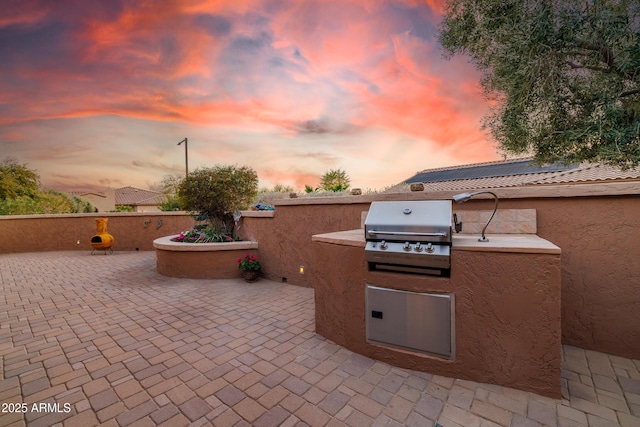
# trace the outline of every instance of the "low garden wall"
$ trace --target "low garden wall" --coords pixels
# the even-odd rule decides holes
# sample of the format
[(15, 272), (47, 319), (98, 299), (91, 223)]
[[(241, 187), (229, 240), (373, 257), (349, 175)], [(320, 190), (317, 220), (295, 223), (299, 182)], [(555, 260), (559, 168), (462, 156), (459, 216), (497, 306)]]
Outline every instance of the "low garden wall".
[(103, 213), (0, 216), (0, 253), (12, 253), (46, 251), (82, 250), (91, 251), (90, 239), (96, 234), (96, 218), (108, 218), (107, 229), (109, 234), (114, 236), (115, 242), (112, 248), (115, 251), (153, 250), (153, 240), (160, 237), (178, 233), (192, 228), (194, 222), (192, 216), (184, 212), (156, 212), (152, 213)]
[(237, 259), (243, 257), (247, 254), (257, 255), (258, 243), (254, 241), (247, 241), (216, 243), (184, 243), (171, 241), (171, 235), (154, 240), (153, 244), (156, 250), (156, 259), (157, 271), (161, 274), (172, 277), (199, 279), (228, 279), (241, 277), (242, 272), (238, 267)]

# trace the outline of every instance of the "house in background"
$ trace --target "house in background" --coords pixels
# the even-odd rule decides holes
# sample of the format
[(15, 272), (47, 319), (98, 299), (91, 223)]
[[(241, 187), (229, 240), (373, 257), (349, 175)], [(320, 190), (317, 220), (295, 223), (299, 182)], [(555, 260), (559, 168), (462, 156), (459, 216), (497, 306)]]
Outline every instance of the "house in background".
[(115, 190), (111, 189), (108, 189), (102, 192), (84, 191), (77, 191), (69, 192), (70, 195), (88, 201), (96, 208), (98, 212), (106, 212), (115, 210)]
[(81, 191), (70, 192), (69, 194), (91, 202), (96, 208), (98, 212), (106, 212), (115, 211), (120, 207), (126, 207), (131, 208), (133, 212), (159, 212), (161, 206), (166, 200), (166, 196), (162, 193), (150, 190), (146, 190), (128, 186), (116, 189), (108, 189), (103, 192)]
[(166, 196), (162, 193), (150, 190), (146, 190), (128, 186), (115, 189), (115, 203), (116, 207), (121, 206), (127, 206), (132, 208), (134, 212), (156, 212), (161, 211), (160, 206), (167, 200)]
[(395, 191), (399, 191), (400, 187), (415, 183), (423, 183), (426, 191), (439, 191), (444, 190), (457, 191), (490, 188), (548, 185), (622, 182), (637, 181), (640, 185), (640, 168), (635, 168), (623, 171), (615, 167), (590, 163), (565, 165), (557, 163), (541, 166), (534, 164), (531, 158), (498, 161), (424, 170), (414, 175), (395, 187)]

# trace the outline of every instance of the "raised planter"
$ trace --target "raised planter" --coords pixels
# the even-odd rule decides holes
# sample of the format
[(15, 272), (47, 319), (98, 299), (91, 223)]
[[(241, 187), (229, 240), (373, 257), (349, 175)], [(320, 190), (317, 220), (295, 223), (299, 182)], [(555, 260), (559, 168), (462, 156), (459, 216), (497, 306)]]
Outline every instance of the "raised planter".
[(153, 241), (153, 245), (156, 250), (157, 270), (162, 275), (173, 277), (197, 279), (226, 279), (242, 277), (242, 271), (238, 268), (237, 259), (248, 253), (257, 256), (258, 242), (254, 241), (246, 241), (222, 243), (184, 243), (171, 241), (176, 235), (159, 238)]

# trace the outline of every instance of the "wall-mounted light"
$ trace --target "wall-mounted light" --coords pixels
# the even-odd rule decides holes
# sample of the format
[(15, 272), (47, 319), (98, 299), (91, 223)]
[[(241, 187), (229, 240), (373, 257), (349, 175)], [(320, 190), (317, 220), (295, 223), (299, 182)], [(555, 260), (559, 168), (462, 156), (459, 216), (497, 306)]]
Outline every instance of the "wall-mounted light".
[(467, 193), (463, 193), (453, 196), (453, 200), (457, 203), (464, 203), (470, 199), (474, 196), (481, 194), (491, 194), (495, 198), (495, 202), (494, 209), (489, 219), (482, 230), (481, 238), (478, 239), (479, 242), (487, 242), (490, 240), (485, 236), (485, 232), (488, 226), (495, 214), (497, 210), (498, 206), (498, 198), (496, 194), (490, 191), (477, 191), (479, 192)]
[(301, 265), (299, 268), (299, 272), (300, 274), (304, 274), (304, 266)]

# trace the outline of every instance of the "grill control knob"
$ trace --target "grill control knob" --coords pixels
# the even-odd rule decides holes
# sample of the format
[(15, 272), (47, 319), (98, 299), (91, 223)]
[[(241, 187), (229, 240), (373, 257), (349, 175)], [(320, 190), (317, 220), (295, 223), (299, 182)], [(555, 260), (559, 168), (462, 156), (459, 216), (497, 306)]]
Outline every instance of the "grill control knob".
[(380, 243), (380, 249), (384, 250), (387, 249), (388, 246), (385, 240), (382, 240)]
[(417, 242), (414, 248), (415, 251), (418, 252), (422, 252), (423, 248), (420, 243), (421, 242)]
[(405, 242), (403, 246), (403, 248), (405, 251), (409, 251), (411, 250), (411, 246), (409, 242)]
[(426, 252), (430, 253), (434, 252), (434, 248), (432, 244), (430, 243), (428, 243), (426, 248)]

